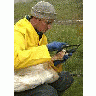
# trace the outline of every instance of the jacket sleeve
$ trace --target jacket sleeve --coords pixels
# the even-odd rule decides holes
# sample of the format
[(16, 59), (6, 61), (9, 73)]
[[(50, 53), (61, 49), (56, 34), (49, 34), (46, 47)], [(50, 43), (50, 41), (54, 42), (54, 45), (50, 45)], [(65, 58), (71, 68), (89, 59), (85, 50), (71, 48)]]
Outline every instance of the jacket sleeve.
[(15, 32), (14, 35), (14, 69), (18, 69), (23, 68), (34, 65), (49, 61), (51, 60), (51, 58), (48, 50), (46, 46), (46, 45), (39, 46), (35, 47), (30, 48), (32, 49), (26, 50), (25, 47), (25, 42), (24, 38), (22, 34), (18, 32)]

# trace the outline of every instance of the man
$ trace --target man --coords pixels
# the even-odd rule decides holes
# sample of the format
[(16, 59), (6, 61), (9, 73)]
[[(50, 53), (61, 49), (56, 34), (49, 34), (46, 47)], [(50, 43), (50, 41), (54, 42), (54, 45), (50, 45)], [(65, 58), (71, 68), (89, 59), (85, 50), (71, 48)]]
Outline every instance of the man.
[(73, 79), (68, 72), (61, 72), (62, 70), (62, 66), (63, 65), (59, 64), (63, 62), (56, 62), (54, 63), (55, 60), (63, 59), (63, 61), (67, 61), (65, 60), (68, 59), (68, 56), (62, 55), (56, 55), (52, 57), (51, 57), (49, 52), (52, 51), (56, 50), (60, 50), (63, 44), (64, 45), (67, 43), (57, 42), (56, 41), (48, 44), (47, 42), (47, 38), (44, 34), (47, 30), (51, 28), (51, 24), (52, 24), (56, 17), (56, 15), (54, 7), (50, 3), (42, 1), (39, 1), (33, 8), (32, 6), (31, 12), (31, 16), (27, 16), (23, 19), (19, 20), (14, 26), (14, 70), (19, 70), (23, 68), (27, 68), (27, 67), (43, 63), (48, 61), (52, 61), (53, 63), (52, 67), (57, 71), (59, 75), (59, 79), (53, 83), (49, 84), (43, 84), (33, 89), (28, 90), (21, 92), (15, 92), (14, 95), (17, 96), (59, 96), (60, 93), (64, 91), (68, 88), (69, 88), (73, 81)]

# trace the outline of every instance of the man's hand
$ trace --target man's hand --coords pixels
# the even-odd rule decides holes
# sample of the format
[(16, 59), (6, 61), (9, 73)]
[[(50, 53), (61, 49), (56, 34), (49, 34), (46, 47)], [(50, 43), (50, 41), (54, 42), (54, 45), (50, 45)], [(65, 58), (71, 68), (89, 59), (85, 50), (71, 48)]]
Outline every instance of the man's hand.
[(58, 53), (53, 56), (51, 60), (53, 61), (58, 60), (63, 60), (64, 55), (66, 54), (65, 51), (62, 51)]
[(53, 42), (48, 44), (47, 46), (49, 51), (54, 51), (59, 50), (57, 51), (61, 50), (62, 46), (62, 45), (66, 45), (66, 43), (61, 42), (57, 42), (55, 41)]
[(57, 66), (57, 65), (65, 62), (69, 57), (70, 56), (72, 56), (72, 53), (66, 53), (66, 51), (62, 51), (58, 53), (52, 57), (52, 61), (53, 61), (55, 66)]
[(54, 62), (54, 66), (58, 66), (57, 65), (65, 62), (69, 57), (68, 55), (64, 55), (63, 60), (56, 60), (52, 62)]

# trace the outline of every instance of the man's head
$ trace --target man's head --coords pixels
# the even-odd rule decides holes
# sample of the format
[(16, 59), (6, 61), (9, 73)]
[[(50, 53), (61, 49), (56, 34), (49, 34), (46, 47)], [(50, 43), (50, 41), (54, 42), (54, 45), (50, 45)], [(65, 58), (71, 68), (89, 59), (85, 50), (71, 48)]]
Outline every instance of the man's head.
[(54, 6), (47, 2), (42, 1), (38, 2), (34, 7), (33, 6), (31, 10), (31, 14), (33, 17), (34, 18), (30, 19), (31, 24), (32, 22), (33, 27), (39, 31), (44, 33), (45, 32), (49, 29), (50, 29), (51, 25), (51, 23), (55, 20), (56, 16), (56, 15), (55, 11)]

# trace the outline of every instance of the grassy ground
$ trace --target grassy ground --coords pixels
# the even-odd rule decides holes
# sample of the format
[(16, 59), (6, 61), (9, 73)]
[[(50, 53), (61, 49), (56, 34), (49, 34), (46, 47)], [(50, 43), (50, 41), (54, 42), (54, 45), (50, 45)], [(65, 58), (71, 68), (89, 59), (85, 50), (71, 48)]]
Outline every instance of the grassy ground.
[[(76, 52), (72, 55), (73, 56), (69, 58), (69, 60), (65, 61), (67, 62), (63, 64), (63, 69), (64, 71), (68, 71), (72, 73), (81, 74), (83, 74), (83, 25), (81, 24), (72, 24), (74, 25), (68, 24), (69, 25), (55, 24), (54, 22), (52, 29), (48, 30), (48, 32), (46, 32), (46, 36), (48, 37), (48, 41), (49, 43), (53, 41), (56, 41), (65, 42), (69, 44), (81, 44), (77, 51), (78, 52)], [(53, 4), (55, 8), (57, 13), (58, 13), (57, 16), (57, 20), (68, 20), (83, 19), (82, 14), (83, 16), (82, 1), (83, 0), (46, 0)], [(38, 0), (34, 0), (30, 3), (31, 2), (27, 3), (18, 3), (14, 5), (14, 23), (18, 21), (18, 20), (22, 18), (27, 14), (31, 15), (30, 14), (30, 10), (33, 5), (37, 3), (37, 1), (40, 1)], [(83, 96), (83, 76), (78, 76), (80, 77), (76, 76), (78, 77), (74, 77), (74, 82), (71, 87), (62, 94), (62, 96)], [(52, 52), (51, 55), (55, 54), (57, 52)]]
[[(67, 42), (69, 44), (81, 44), (76, 53), (73, 54), (72, 57), (71, 57), (66, 61), (67, 62), (63, 64), (63, 69), (64, 71), (68, 71), (72, 73), (79, 74), (83, 74), (83, 45), (82, 34), (81, 30), (82, 32), (82, 25), (75, 24), (73, 25), (56, 25), (54, 24), (52, 29), (47, 32), (46, 34), (48, 38), (49, 43), (50, 42), (55, 41)], [(79, 76), (75, 77), (74, 78), (74, 82), (71, 87), (62, 94), (62, 96), (83, 96), (83, 76), (77, 77)], [(51, 55), (55, 54), (57, 52), (52, 52)], [(80, 34), (81, 32), (81, 36)]]
[[(43, 1), (47, 1), (54, 5), (55, 9), (56, 9), (56, 13), (58, 13), (57, 16), (57, 20), (70, 20), (81, 19), (82, 21), (83, 17), (83, 9), (82, 0), (45, 0)], [(24, 15), (29, 14), (30, 16), (30, 11), (32, 6), (34, 5), (39, 1), (41, 0), (33, 0), (31, 3), (27, 2), (29, 3), (25, 3), (21, 2), (23, 3), (18, 3), (14, 5), (14, 12), (15, 16), (14, 14), (15, 22), (24, 17)]]

